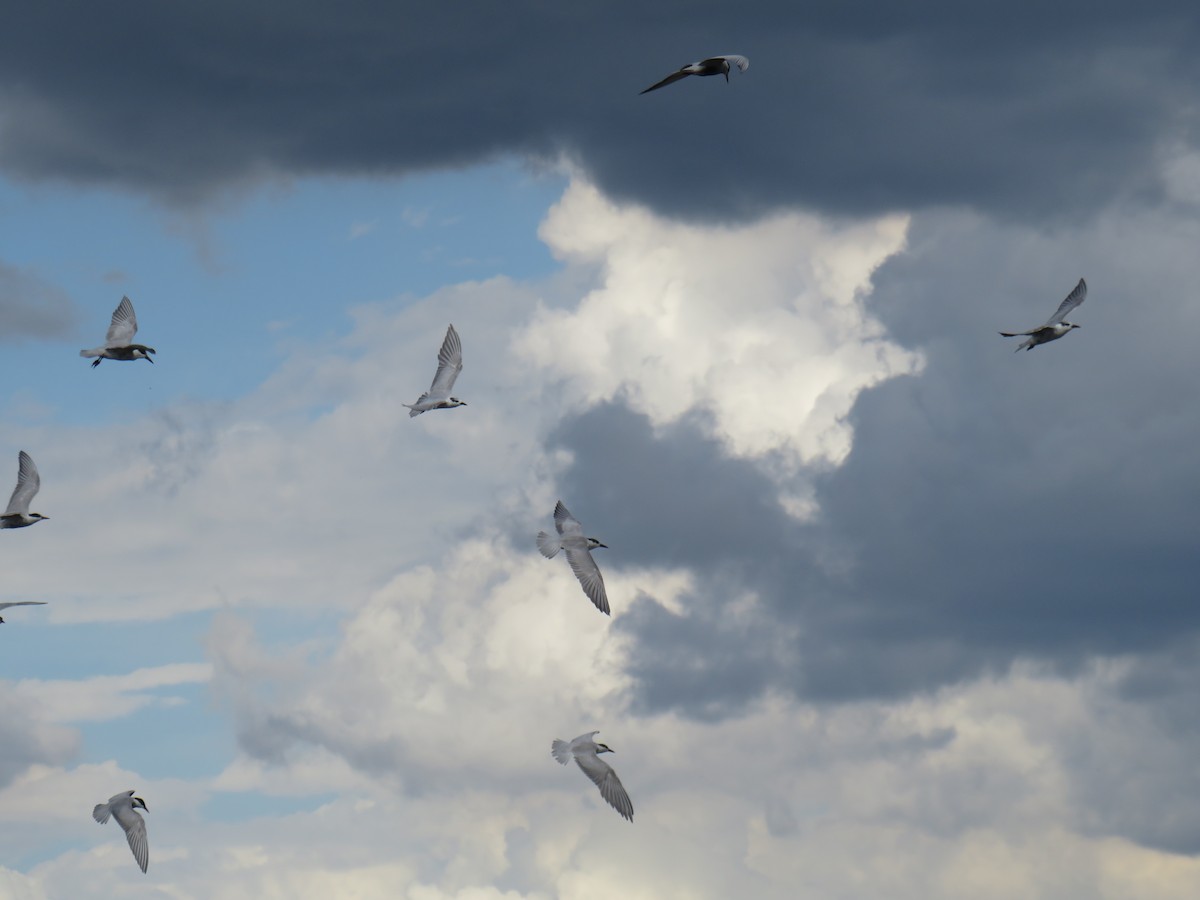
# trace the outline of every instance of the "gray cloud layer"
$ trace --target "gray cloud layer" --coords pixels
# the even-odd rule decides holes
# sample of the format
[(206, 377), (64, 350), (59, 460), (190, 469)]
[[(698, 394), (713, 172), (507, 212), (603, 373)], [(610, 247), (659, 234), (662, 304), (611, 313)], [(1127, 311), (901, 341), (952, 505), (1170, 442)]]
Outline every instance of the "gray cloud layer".
[(0, 263), (0, 341), (12, 341), (25, 338), (45, 338), (62, 337), (70, 334), (77, 320), (75, 308), (66, 294), (34, 273)]
[[(1083, 3), (970, 5), (930, 2), (890, 9), (839, 4), (760, 3), (749, 9), (718, 3), (497, 4), (353, 3), (336, 7), (218, 2), (185, 7), (127, 0), (101, 5), (79, 2), (28, 6), (12, 13), (0, 38), (0, 96), (5, 106), (0, 163), (11, 175), (129, 186), (181, 199), (267, 173), (400, 173), (474, 163), (504, 153), (577, 159), (606, 192), (677, 213), (750, 214), (797, 203), (839, 212), (963, 203), (1024, 216), (1063, 215), (1156, 187), (1152, 164), (1164, 141), (1190, 137), (1198, 16), (1187, 3), (1107, 12)], [(695, 57), (722, 52), (745, 52), (753, 66), (734, 79), (692, 79), (640, 98), (637, 91)]]
[[(910, 250), (882, 267), (869, 305), (898, 339), (927, 353), (922, 375), (892, 379), (862, 393), (851, 416), (856, 435), (849, 459), (831, 472), (800, 472), (799, 481), (814, 486), (821, 513), (813, 523), (795, 522), (776, 505), (780, 484), (755, 463), (728, 458), (700, 423), (688, 420), (655, 432), (647, 420), (617, 404), (595, 408), (564, 424), (551, 441), (574, 455), (560, 483), (565, 501), (611, 549), (608, 564), (689, 566), (701, 575), (681, 617), (644, 598), (613, 598), (617, 626), (633, 637), (634, 707), (646, 713), (674, 708), (702, 718), (736, 714), (747, 700), (772, 687), (816, 700), (891, 697), (1006, 668), (1016, 658), (1035, 658), (1072, 672), (1095, 654), (1158, 654), (1200, 626), (1194, 586), (1200, 581), (1200, 530), (1194, 514), (1200, 495), (1192, 450), (1200, 441), (1190, 393), (1200, 374), (1185, 322), (1191, 314), (1186, 272), (1160, 268), (1161, 257), (1184, 258), (1194, 228), (1169, 216), (1097, 227), (1051, 238), (952, 214), (917, 220)], [(1092, 281), (1090, 301), (1074, 316), (1084, 326), (1064, 341), (1016, 357), (995, 330), (1043, 320), (1072, 286), (1081, 266)], [(1147, 282), (1158, 285), (1152, 301), (1133, 309), (1127, 302)]]

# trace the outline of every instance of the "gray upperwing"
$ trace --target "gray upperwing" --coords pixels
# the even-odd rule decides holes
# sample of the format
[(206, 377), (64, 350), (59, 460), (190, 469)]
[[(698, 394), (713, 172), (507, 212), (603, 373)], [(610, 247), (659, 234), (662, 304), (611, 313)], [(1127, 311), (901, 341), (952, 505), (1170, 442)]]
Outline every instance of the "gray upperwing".
[(106, 337), (106, 347), (113, 347), (128, 346), (131, 342), (138, 329), (136, 317), (132, 304), (128, 297), (124, 296), (114, 312)]
[(462, 351), (460, 338), (452, 323), (448, 329), (438, 356), (438, 368), (428, 394), (435, 396), (448, 397), (462, 368)]
[(580, 522), (572, 516), (560, 499), (556, 505), (554, 512), (554, 518), (557, 531), (561, 535), (578, 535), (582, 536), (582, 526)]
[(630, 799), (614, 770), (594, 754), (583, 754), (575, 757), (580, 768), (593, 782), (599, 789), (604, 799), (627, 820), (632, 821), (633, 815), (633, 807)]
[(114, 816), (125, 832), (129, 846), (137, 863), (141, 869), (145, 873), (148, 867), (148, 842), (145, 822), (142, 816), (130, 807), (126, 806), (121, 806), (114, 812)]
[(11, 496), (5, 515), (17, 513), (27, 513), (32, 500), (40, 488), (40, 475), (32, 459), (23, 449), (19, 454), (19, 467), (17, 484)]
[(586, 595), (597, 608), (606, 615), (610, 615), (610, 608), (602, 575), (590, 552), (584, 547), (567, 547), (565, 552), (570, 565)]
[(1087, 286), (1085, 281), (1082, 277), (1076, 286), (1064, 300), (1050, 319), (1046, 322), (1046, 326), (1060, 324), (1069, 313), (1085, 301), (1087, 293)]
[(653, 91), (687, 77), (692, 73), (686, 70), (687, 67), (684, 68), (669, 75), (665, 78), (639, 92), (639, 94), (644, 94)]

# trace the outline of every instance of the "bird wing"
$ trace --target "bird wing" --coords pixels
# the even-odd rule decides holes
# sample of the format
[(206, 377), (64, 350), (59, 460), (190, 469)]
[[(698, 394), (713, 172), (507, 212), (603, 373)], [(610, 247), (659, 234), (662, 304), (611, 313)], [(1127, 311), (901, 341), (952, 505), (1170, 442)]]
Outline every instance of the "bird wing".
[(667, 77), (639, 92), (641, 94), (650, 92), (673, 83), (692, 74), (688, 69), (689, 67), (685, 66), (679, 70), (667, 76)]
[(12, 602), (6, 602), (0, 603), (0, 611), (12, 607), (28, 605), (46, 605), (46, 602), (42, 601), (16, 601)]
[(1085, 301), (1087, 293), (1087, 286), (1085, 281), (1082, 277), (1076, 286), (1060, 305), (1052, 317), (1047, 321), (1046, 325), (1060, 324), (1069, 313)]
[(593, 751), (575, 755), (576, 762), (580, 768), (596, 785), (605, 801), (629, 821), (633, 821), (633, 808), (629, 797), (614, 770)]
[(589, 550), (582, 547), (567, 547), (566, 552), (566, 557), (574, 573), (582, 586), (585, 593), (597, 608), (606, 615), (611, 614), (602, 575)]
[(595, 730), (579, 735), (570, 741), (570, 748), (574, 753), (574, 750), (585, 744), (593, 743), (595, 735), (599, 733), (599, 730)]
[(19, 469), (17, 483), (9, 502), (5, 515), (17, 513), (27, 513), (32, 500), (40, 488), (40, 477), (37, 469), (31, 457), (24, 451), (19, 452)]
[(128, 346), (131, 342), (138, 329), (136, 317), (133, 306), (128, 297), (124, 296), (114, 312), (106, 337), (106, 347), (113, 347)]
[(749, 61), (747, 57), (735, 54), (726, 54), (703, 60), (701, 65), (711, 64), (719, 60), (727, 60), (731, 66), (736, 66), (738, 70), (743, 72), (747, 70), (749, 66)]
[(145, 873), (148, 867), (148, 843), (145, 822), (142, 816), (129, 806), (120, 806), (112, 813), (125, 832), (130, 849), (141, 870)]
[(582, 536), (582, 526), (580, 522), (572, 516), (560, 499), (556, 505), (554, 512), (554, 518), (557, 531), (561, 535), (577, 535)]
[(438, 356), (438, 367), (428, 395), (437, 396), (449, 396), (456, 379), (462, 368), (462, 351), (460, 338), (452, 323), (448, 329)]

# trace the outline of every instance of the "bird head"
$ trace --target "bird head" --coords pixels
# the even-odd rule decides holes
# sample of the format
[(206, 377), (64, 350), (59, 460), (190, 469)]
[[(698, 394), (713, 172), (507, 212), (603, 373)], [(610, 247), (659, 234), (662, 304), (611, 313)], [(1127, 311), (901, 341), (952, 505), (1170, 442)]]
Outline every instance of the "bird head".
[(589, 550), (600, 548), (608, 549), (607, 545), (594, 538), (587, 538)]
[(45, 516), (39, 513), (29, 513), (29, 517), (32, 519), (43, 520), (48, 520), (49, 516)]
[(131, 803), (131, 807), (135, 809), (140, 808), (148, 812), (148, 808), (145, 803), (141, 798), (137, 797), (133, 797)]
[(466, 406), (467, 404), (463, 401), (462, 401), (457, 398), (453, 396), (449, 398), (451, 403), (452, 403), (456, 406)]
[(615, 752), (609, 747), (605, 744), (601, 743), (597, 743), (597, 754), (608, 752), (610, 753)]

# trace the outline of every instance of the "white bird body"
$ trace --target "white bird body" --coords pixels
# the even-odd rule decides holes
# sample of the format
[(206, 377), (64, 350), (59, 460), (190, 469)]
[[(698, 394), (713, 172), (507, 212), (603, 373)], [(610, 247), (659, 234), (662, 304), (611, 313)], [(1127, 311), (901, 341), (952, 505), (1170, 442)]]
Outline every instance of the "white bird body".
[(143, 800), (133, 796), (135, 791), (132, 790), (113, 795), (108, 802), (94, 806), (93, 817), (98, 823), (105, 824), (111, 815), (124, 830), (132, 853), (141, 870), (145, 873), (148, 867), (148, 842), (144, 818), (135, 810), (139, 808), (149, 811)]
[(1044, 325), (1030, 331), (1013, 333), (999, 332), (1004, 337), (1024, 336), (1028, 338), (1018, 346), (1016, 352), (1023, 349), (1030, 350), (1034, 347), (1061, 338), (1080, 325), (1064, 322), (1065, 317), (1086, 300), (1087, 286), (1085, 281), (1082, 277), (1076, 286)]
[(8, 529), (26, 527), (49, 517), (36, 513), (29, 513), (30, 503), (40, 488), (40, 475), (31, 457), (23, 450), (19, 452), (19, 468), (17, 484), (12, 494), (6, 511), (0, 518), (0, 529)]
[[(15, 601), (0, 603), (0, 610), (4, 610), (15, 606), (38, 605), (46, 605), (46, 602), (42, 601)], [(3, 624), (5, 620), (0, 615), (0, 624)]]
[(80, 351), (80, 356), (86, 358), (96, 358), (92, 365), (94, 369), (104, 359), (123, 361), (133, 361), (139, 359), (145, 359), (153, 364), (151, 357), (157, 351), (144, 345), (131, 343), (138, 329), (135, 311), (128, 297), (124, 296), (114, 311), (104, 346)]
[(447, 409), (468, 405), (450, 394), (454, 384), (462, 368), (462, 351), (460, 338), (452, 323), (448, 328), (441, 348), (438, 355), (438, 367), (430, 389), (421, 395), (414, 404), (401, 404), (410, 409), (409, 417), (414, 417), (426, 411), (437, 409)]
[(561, 550), (565, 551), (568, 562), (588, 597), (601, 612), (610, 616), (610, 608), (602, 575), (591, 554), (591, 549), (608, 547), (597, 539), (584, 536), (581, 523), (573, 517), (560, 499), (556, 505), (554, 516), (558, 537), (553, 536), (541, 530), (537, 536), (537, 547), (546, 558), (552, 558)]
[(599, 754), (614, 751), (605, 744), (595, 742), (594, 737), (599, 731), (593, 731), (579, 736), (568, 742), (556, 739), (552, 743), (552, 755), (561, 765), (566, 765), (573, 758), (579, 767), (598, 788), (603, 798), (622, 816), (629, 821), (633, 820), (633, 806), (627, 793), (615, 772), (610, 766), (599, 758)]
[(725, 54), (712, 57), (686, 65), (670, 75), (640, 92), (642, 94), (650, 92), (692, 75), (703, 76), (724, 75), (728, 83), (731, 68), (735, 66), (738, 70), (744, 72), (749, 68), (749, 60), (744, 56), (733, 54)]

